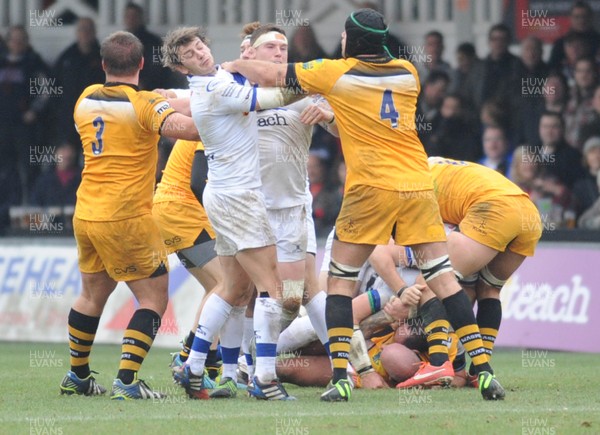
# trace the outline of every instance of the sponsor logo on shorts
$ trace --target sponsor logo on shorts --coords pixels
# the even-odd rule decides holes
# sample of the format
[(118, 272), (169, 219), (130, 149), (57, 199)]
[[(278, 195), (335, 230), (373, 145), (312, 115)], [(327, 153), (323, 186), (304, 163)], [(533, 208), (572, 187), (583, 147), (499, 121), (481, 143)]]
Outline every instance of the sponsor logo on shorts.
[(165, 245), (169, 246), (177, 244), (181, 242), (182, 241), (181, 237), (177, 236), (172, 237), (174, 238), (166, 239), (164, 241)]
[(133, 273), (137, 271), (137, 267), (134, 265), (130, 265), (123, 268), (115, 268), (114, 270), (115, 274), (119, 275)]

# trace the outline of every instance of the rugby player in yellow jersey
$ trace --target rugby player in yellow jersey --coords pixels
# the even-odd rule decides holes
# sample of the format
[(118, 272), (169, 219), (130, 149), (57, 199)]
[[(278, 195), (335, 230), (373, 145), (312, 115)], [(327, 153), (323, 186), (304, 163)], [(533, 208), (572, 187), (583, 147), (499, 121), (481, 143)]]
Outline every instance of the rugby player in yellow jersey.
[[(502, 311), (499, 296), (502, 286), (528, 256), (532, 256), (541, 235), (541, 223), (539, 212), (526, 193), (505, 177), (496, 171), (478, 164), (439, 157), (429, 157), (429, 162), (442, 217), (444, 221), (458, 226), (448, 236), (448, 249), (455, 272), (473, 300), (478, 299), (477, 321), (486, 351), (491, 358), (493, 347), (501, 323)], [(413, 377), (398, 385), (399, 388), (408, 388), (423, 384), (424, 380)], [(477, 379), (471, 366), (468, 381), (474, 387), (477, 383)]]
[[(205, 153), (202, 142), (178, 140), (172, 150), (154, 196), (152, 213), (160, 229), (164, 243), (166, 254), (176, 253), (184, 266), (199, 282), (205, 290), (203, 302), (212, 290), (220, 286), (222, 279), (221, 269), (215, 251), (215, 235), (204, 209), (198, 200), (202, 194), (196, 195), (191, 184), (202, 186), (206, 181), (206, 172), (199, 168), (195, 170), (201, 174), (196, 175), (197, 181), (192, 181), (192, 168), (195, 155)], [(185, 338), (180, 352), (174, 357), (172, 366), (179, 366), (187, 360), (194, 337), (200, 311), (199, 309), (191, 331)], [(216, 351), (209, 352), (210, 366), (216, 362)]]
[(107, 300), (119, 281), (125, 281), (135, 296), (139, 304), (124, 334), (119, 370), (111, 392), (111, 399), (144, 399), (160, 397), (160, 393), (152, 390), (136, 375), (152, 344), (168, 301), (168, 270), (160, 232), (151, 214), (157, 156), (157, 145), (160, 134), (176, 138), (200, 140), (191, 118), (175, 113), (167, 101), (157, 93), (138, 90), (139, 73), (143, 65), (143, 46), (137, 37), (127, 32), (115, 32), (105, 39), (101, 46), (102, 65), (106, 75), (106, 83), (88, 86), (75, 104), (74, 120), (82, 142), (85, 161), (73, 222), (82, 279), (82, 292), (73, 305), (68, 318), (70, 357), (71, 368), (60, 385), (61, 394), (101, 395), (107, 391), (96, 382), (89, 369), (89, 357), (100, 318)]
[[(444, 221), (458, 226), (458, 230), (448, 234), (448, 248), (453, 267), (466, 286), (475, 285), (475, 294), (472, 298), (477, 300), (477, 319), (486, 351), (490, 358), (501, 321), (502, 311), (499, 296), (501, 288), (528, 256), (532, 256), (542, 233), (539, 212), (526, 193), (516, 185), (498, 172), (477, 164), (438, 157), (430, 157), (429, 161), (441, 214)], [(475, 373), (474, 367), (469, 368), (471, 379)]]
[[(376, 245), (386, 243), (393, 232), (396, 242), (413, 248), (418, 265), (428, 285), (443, 302), (450, 322), (473, 361), (482, 385), (480, 391), (485, 399), (503, 399), (504, 390), (493, 374), (468, 297), (454, 276), (447, 250), (444, 229), (435, 197), (426, 155), (415, 128), (416, 101), (420, 88), (417, 71), (409, 61), (393, 59), (384, 47), (388, 31), (382, 15), (371, 9), (361, 9), (351, 14), (346, 21), (342, 39), (343, 59), (279, 65), (253, 60), (236, 60), (224, 67), (230, 71), (236, 71), (262, 86), (280, 86), (323, 95), (333, 109), (338, 126), (347, 170), (343, 203), (338, 217), (330, 267), (326, 313), (333, 367), (333, 387), (320, 396), (323, 401), (347, 401), (351, 393), (346, 371), (352, 333), (352, 293), (360, 268)], [(438, 355), (430, 364), (438, 369), (448, 362), (447, 353)], [(448, 324), (438, 334), (447, 334)]]

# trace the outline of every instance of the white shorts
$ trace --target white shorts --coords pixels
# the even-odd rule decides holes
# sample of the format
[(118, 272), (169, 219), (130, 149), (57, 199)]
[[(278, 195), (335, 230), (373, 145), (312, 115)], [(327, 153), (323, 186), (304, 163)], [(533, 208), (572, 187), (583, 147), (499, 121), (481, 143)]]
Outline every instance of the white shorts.
[(260, 189), (220, 190), (215, 192), (208, 183), (203, 194), (203, 204), (211, 224), (216, 234), (216, 243), (215, 250), (219, 256), (234, 256), (237, 252), (245, 249), (258, 248), (275, 244), (275, 239), (267, 215), (264, 197)]
[(275, 236), (278, 262), (293, 262), (305, 260), (306, 255), (307, 241), (306, 212), (304, 205), (301, 205), (282, 209), (268, 209), (267, 212), (268, 219)]
[(309, 191), (305, 207), (306, 211), (306, 223), (307, 243), (307, 247), (306, 252), (316, 255), (317, 249), (317, 245), (315, 227), (313, 216), (312, 203), (312, 196)]

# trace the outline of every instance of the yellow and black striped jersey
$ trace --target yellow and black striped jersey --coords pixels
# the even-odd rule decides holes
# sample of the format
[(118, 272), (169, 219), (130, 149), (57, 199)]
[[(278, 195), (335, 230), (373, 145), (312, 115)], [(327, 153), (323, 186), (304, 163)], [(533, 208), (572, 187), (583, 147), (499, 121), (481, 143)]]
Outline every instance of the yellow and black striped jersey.
[(125, 219), (151, 212), (158, 152), (157, 147), (160, 129), (164, 121), (174, 110), (164, 98), (158, 94), (146, 91), (139, 91), (136, 86), (122, 83), (108, 83), (89, 86), (83, 92), (75, 105), (74, 120), (81, 139), (85, 161), (81, 183), (77, 193), (75, 216), (79, 219), (93, 221), (113, 221)]
[(415, 121), (416, 105), (420, 87), (417, 71), (409, 61), (394, 59), (384, 63), (365, 62), (355, 58), (333, 60), (322, 59), (293, 65), (295, 74), (301, 87), (307, 91), (323, 95), (333, 109), (338, 127), (347, 170), (345, 188), (347, 192), (353, 185), (366, 185), (393, 191), (418, 191), (432, 189), (433, 185), (427, 164), (427, 156), (417, 134)]

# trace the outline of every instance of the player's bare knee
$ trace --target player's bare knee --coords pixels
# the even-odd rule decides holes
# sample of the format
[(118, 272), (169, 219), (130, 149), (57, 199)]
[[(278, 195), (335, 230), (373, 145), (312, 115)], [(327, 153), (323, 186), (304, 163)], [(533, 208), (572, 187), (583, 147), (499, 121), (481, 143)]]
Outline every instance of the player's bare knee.
[(496, 288), (487, 286), (488, 285), (483, 285), (485, 286), (479, 286), (476, 291), (476, 300), (491, 299), (499, 299), (500, 297), (500, 290)]
[(472, 305), (475, 301), (478, 298), (479, 290), (477, 290), (473, 287), (463, 287), (464, 290)]
[(284, 298), (282, 301), (282, 306), (283, 310), (286, 310), (290, 312), (298, 312), (300, 308), (302, 302), (302, 298)]
[(291, 280), (287, 279), (282, 281), (282, 293), (281, 291), (282, 308), (287, 311), (291, 313), (298, 313), (300, 306), (302, 302), (302, 298), (304, 291), (304, 280)]

